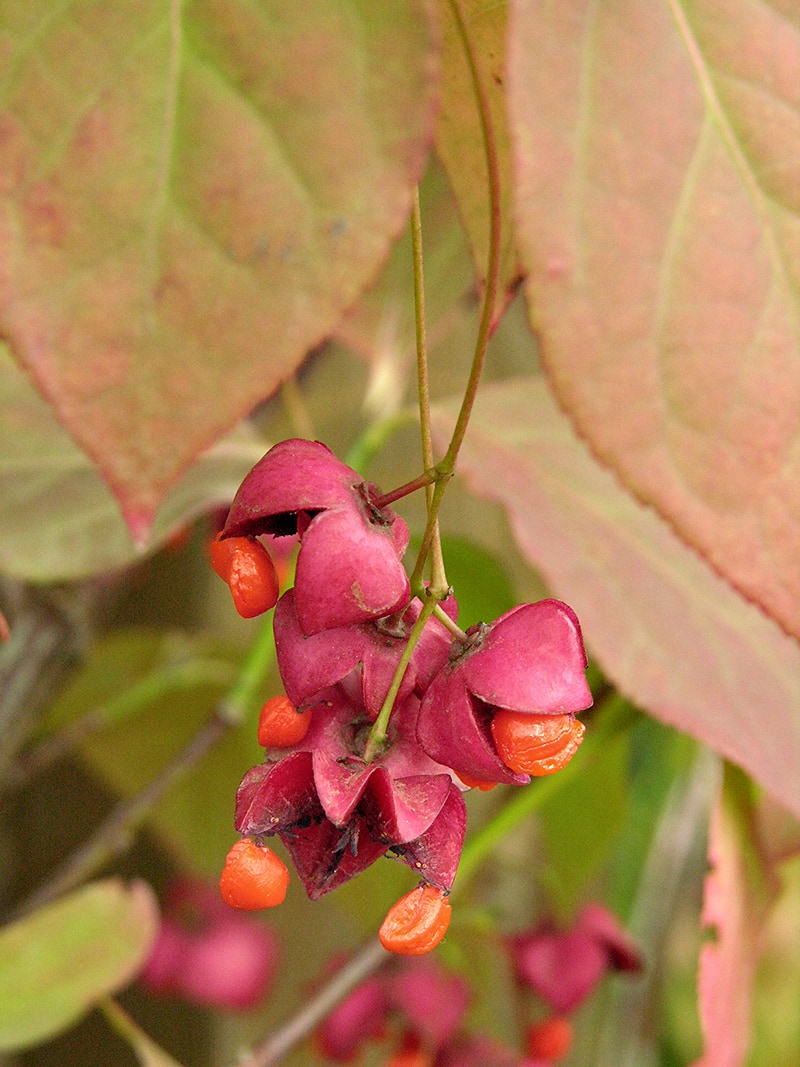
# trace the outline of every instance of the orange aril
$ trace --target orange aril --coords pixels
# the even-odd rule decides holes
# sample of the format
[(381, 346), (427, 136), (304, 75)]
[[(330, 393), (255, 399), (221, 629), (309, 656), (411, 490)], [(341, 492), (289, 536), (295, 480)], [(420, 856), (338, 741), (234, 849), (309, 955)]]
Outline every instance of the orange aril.
[(567, 1056), (572, 1046), (573, 1040), (573, 1027), (568, 1019), (558, 1016), (551, 1016), (529, 1027), (527, 1033), (527, 1053), (529, 1057), (555, 1063)]
[(501, 709), (495, 715), (491, 723), (491, 731), (497, 753), (503, 763), (513, 771), (538, 776), (549, 775), (564, 767), (572, 758), (581, 742), (584, 731), (584, 725), (571, 715), (539, 715)]
[(244, 838), (234, 844), (228, 853), (219, 883), (222, 898), (230, 907), (250, 911), (260, 910), (280, 905), (285, 898), (289, 882), (289, 872), (282, 860), (267, 847), (259, 845), (250, 838)]
[(278, 695), (267, 700), (262, 707), (259, 718), (258, 731), (258, 743), (265, 748), (279, 748), (290, 747), (299, 743), (305, 736), (310, 725), (311, 711), (307, 709), (299, 713), (286, 695)]
[(210, 551), (212, 566), (216, 573), (228, 583), (238, 613), (245, 618), (253, 618), (272, 608), (278, 600), (279, 588), (275, 567), (269, 554), (260, 541), (250, 537), (232, 537), (223, 539), (220, 534), (211, 543)]
[(402, 955), (422, 955), (432, 950), (442, 940), (450, 923), (451, 907), (444, 891), (429, 884), (422, 884), (398, 900), (387, 913), (379, 932), (380, 942), (387, 951)]

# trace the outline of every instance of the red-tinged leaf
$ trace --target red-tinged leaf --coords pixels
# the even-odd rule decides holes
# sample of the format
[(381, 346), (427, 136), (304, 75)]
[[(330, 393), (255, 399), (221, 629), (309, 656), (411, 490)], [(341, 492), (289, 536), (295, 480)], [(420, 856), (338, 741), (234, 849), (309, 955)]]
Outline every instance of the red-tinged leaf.
[(754, 849), (752, 814), (737, 775), (726, 773), (724, 787), (713, 812), (710, 830), (709, 855), (710, 870), (705, 885), (702, 920), (708, 939), (700, 954), (698, 991), (701, 1022), (705, 1044), (703, 1055), (694, 1067), (744, 1067), (751, 1041), (753, 984), (757, 967), (761, 934), (774, 894), (768, 875)]
[(757, 809), (758, 833), (762, 852), (773, 865), (777, 865), (789, 859), (800, 856), (800, 821), (775, 802), (769, 795), (763, 795)]
[(0, 65), (0, 266), (0, 327), (76, 439), (95, 461), (117, 497), (135, 538), (142, 539), (166, 490), (197, 455), (293, 372), (309, 348), (326, 336), (377, 270), (406, 219), (412, 189), (426, 157), (433, 118), (432, 28), (427, 0), (378, 5), (368, 0), (322, 0), (284, 5), (272, 0), (98, 0), (53, 8), (18, 0), (0, 0), (3, 47)]
[[(800, 813), (800, 647), (757, 609), (738, 595), (683, 543), (651, 509), (638, 504), (591, 457), (553, 401), (542, 378), (515, 379), (481, 390), (459, 463), (472, 489), (504, 505), (523, 554), (544, 574), (554, 595), (569, 603), (579, 615), (587, 647), (622, 693), (663, 721), (689, 733), (743, 767), (791, 812)], [(437, 411), (437, 425), (443, 437), (455, 416)]]
[[(469, 63), (450, 0), (439, 0), (443, 29), (442, 72), (442, 101), (436, 133), (436, 147), (454, 191), (469, 239), (478, 277), (485, 283), (489, 250), (489, 210), (485, 140)], [(489, 108), (501, 185), (501, 244), (499, 281), (495, 317), (502, 312), (520, 275), (520, 269), (513, 237), (511, 152), (506, 114), (505, 85), (508, 0), (460, 0), (459, 7)]]
[(11, 360), (6, 347), (0, 346), (0, 496), (4, 505), (0, 513), (0, 571), (26, 581), (43, 582), (73, 580), (115, 570), (140, 561), (146, 552), (157, 550), (175, 532), (214, 506), (229, 505), (241, 480), (268, 446), (245, 422), (206, 452), (167, 494), (153, 524), (147, 543), (137, 547), (132, 541), (113, 496), (86, 454), (78, 448), (45, 402)]
[(796, 635), (800, 635), (800, 468), (797, 411), (800, 400), (798, 199), (795, 160), (800, 150), (796, 100), (800, 29), (795, 13), (776, 5), (698, 0), (593, 5), (583, 0), (538, 4), (518, 1), (511, 7), (509, 85), (512, 136), (516, 152), (518, 241), (528, 280), (531, 315), (556, 393), (597, 455), (642, 499), (653, 504), (729, 581)]

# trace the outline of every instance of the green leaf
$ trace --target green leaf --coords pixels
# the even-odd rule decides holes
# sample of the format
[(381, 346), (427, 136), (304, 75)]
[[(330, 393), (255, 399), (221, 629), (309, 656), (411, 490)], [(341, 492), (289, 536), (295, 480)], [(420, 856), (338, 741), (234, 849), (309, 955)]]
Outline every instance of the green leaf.
[(602, 867), (628, 815), (629, 801), (630, 732), (626, 731), (612, 736), (596, 750), (567, 789), (545, 801), (539, 809), (540, 826), (547, 855), (545, 871), (551, 904), (550, 911), (558, 918), (567, 922), (584, 899), (589, 881)]
[(509, 31), (509, 107), (515, 154), (517, 237), (525, 269), (531, 317), (557, 396), (599, 459), (614, 469), (636, 497), (649, 503), (732, 584), (796, 636), (800, 636), (800, 459), (797, 412), (800, 395), (800, 245), (797, 238), (800, 202), (795, 161), (800, 153), (795, 71), (800, 63), (800, 28), (793, 5), (687, 0), (643, 4), (634, 0), (599, 5), (580, 0), (512, 4)]
[(486, 548), (466, 538), (443, 536), (442, 544), (448, 581), (453, 589), (459, 606), (458, 622), (463, 630), (478, 622), (490, 622), (512, 608), (515, 603), (513, 585), (500, 559)]
[(140, 561), (146, 553), (156, 550), (178, 529), (212, 507), (229, 503), (245, 474), (269, 446), (244, 423), (201, 457), (164, 499), (146, 544), (135, 546), (113, 496), (88, 456), (76, 446), (44, 401), (12, 361), (6, 348), (0, 345), (0, 495), (5, 503), (0, 515), (0, 570), (19, 579), (41, 582), (73, 580), (110, 571)]
[(138, 971), (157, 933), (158, 912), (154, 894), (143, 881), (126, 887), (114, 879), (89, 884), (64, 899), (47, 906), (0, 930), (0, 1051), (11, 1052), (39, 1044), (69, 1027), (105, 996), (126, 986)]
[(292, 373), (310, 348), (328, 335), (380, 266), (407, 217), (411, 193), (427, 159), (435, 101), (434, 28), (426, 0), (376, 4), (370, 0), (315, 0), (297, 5), (268, 0), (92, 0), (77, 6), (0, 0), (4, 47), (0, 78), (0, 170), (5, 176), (0, 247), (5, 265), (0, 329), (111, 487), (137, 540), (143, 539), (164, 493), (194, 458)]

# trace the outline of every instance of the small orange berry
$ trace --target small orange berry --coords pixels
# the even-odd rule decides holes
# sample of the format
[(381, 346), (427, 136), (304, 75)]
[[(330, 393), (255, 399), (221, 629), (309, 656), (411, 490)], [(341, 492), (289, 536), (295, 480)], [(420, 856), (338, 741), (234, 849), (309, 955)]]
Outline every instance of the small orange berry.
[(402, 955), (421, 955), (430, 951), (440, 943), (448, 928), (451, 916), (451, 906), (444, 892), (428, 883), (419, 886), (398, 900), (387, 913), (379, 932), (379, 939), (385, 950)]
[(529, 1027), (527, 1033), (527, 1055), (533, 1059), (540, 1059), (555, 1063), (565, 1058), (571, 1050), (573, 1039), (573, 1028), (571, 1023), (568, 1019), (558, 1016), (551, 1016)]
[(234, 844), (228, 853), (219, 883), (220, 891), (224, 902), (234, 908), (251, 911), (266, 909), (281, 904), (285, 898), (289, 881), (288, 869), (278, 856), (267, 847), (258, 845), (250, 838), (244, 838)]
[(263, 545), (253, 537), (234, 537), (223, 539), (219, 535), (212, 541), (210, 550), (212, 565), (216, 573), (228, 583), (238, 613), (245, 618), (253, 618), (272, 608), (277, 601), (279, 592), (278, 581), (273, 562)]
[(491, 723), (491, 730), (496, 750), (503, 763), (513, 771), (538, 776), (549, 775), (564, 767), (571, 759), (580, 745), (585, 727), (571, 715), (538, 715), (501, 709), (495, 715)]
[(310, 709), (299, 712), (285, 695), (278, 695), (267, 700), (261, 709), (258, 727), (258, 743), (265, 748), (279, 748), (290, 747), (300, 742), (305, 736), (309, 728), (311, 717)]

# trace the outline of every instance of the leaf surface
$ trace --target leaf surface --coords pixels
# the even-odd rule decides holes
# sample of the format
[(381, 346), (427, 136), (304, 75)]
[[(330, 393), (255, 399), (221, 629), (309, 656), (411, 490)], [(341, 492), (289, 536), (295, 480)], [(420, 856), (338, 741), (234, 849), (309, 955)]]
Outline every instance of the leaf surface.
[(727, 773), (724, 787), (715, 807), (710, 828), (709, 860), (710, 871), (706, 879), (702, 920), (709, 939), (700, 952), (698, 995), (706, 1049), (694, 1067), (740, 1067), (746, 1062), (751, 1040), (753, 987), (763, 927), (774, 893), (770, 891), (768, 874), (753, 847), (754, 835), (748, 807), (743, 796), (747, 786), (741, 780), (734, 786), (737, 776)]
[[(450, 0), (440, 0), (443, 31), (442, 70), (442, 102), (436, 130), (436, 147), (454, 191), (469, 240), (478, 276), (482, 283), (486, 281), (489, 247), (489, 206), (485, 142), (475, 90), (466, 54)], [(514, 240), (512, 217), (512, 185), (511, 150), (506, 113), (505, 82), (508, 3), (503, 0), (462, 0), (459, 4), (466, 32), (474, 54), (478, 74), (490, 113), (500, 182), (501, 248), (495, 318), (503, 311), (520, 273)]]
[(655, 507), (723, 576), (796, 635), (800, 635), (800, 363), (798, 305), (800, 286), (800, 211), (795, 161), (800, 151), (798, 68), (800, 61), (800, 16), (792, 5), (728, 0), (665, 0), (599, 5), (580, 0), (548, 5), (513, 2), (510, 20), (509, 98), (517, 177), (517, 237), (526, 270), (531, 319), (556, 393), (597, 455), (616, 470), (632, 492)]
[(67, 581), (100, 574), (135, 563), (160, 546), (181, 527), (212, 507), (229, 504), (243, 477), (268, 447), (245, 422), (206, 452), (167, 494), (145, 544), (135, 546), (111, 492), (84, 451), (76, 446), (51, 409), (11, 360), (6, 348), (0, 346), (0, 406), (4, 412), (0, 424), (0, 496), (5, 504), (0, 514), (0, 571), (21, 579), (39, 582)]
[(272, 0), (96, 0), (78, 5), (32, 5), (26, 0), (0, 0), (0, 174), (0, 328), (78, 443), (91, 455), (116, 496), (135, 538), (143, 540), (164, 493), (191, 461), (294, 371), (309, 349), (325, 337), (379, 268), (407, 215), (411, 191), (426, 158), (433, 117), (434, 37), (426, 0), (385, 5), (363, 0), (322, 0), (288, 5)]
[(158, 910), (154, 895), (145, 883), (137, 882), (128, 887), (113, 879), (94, 883), (5, 927), (0, 933), (0, 1051), (16, 1051), (43, 1042), (74, 1023), (101, 998), (126, 986), (141, 966), (158, 930)]
[[(472, 490), (504, 505), (523, 555), (541, 570), (554, 594), (571, 604), (579, 615), (587, 645), (622, 694), (666, 723), (685, 731), (744, 768), (789, 811), (800, 814), (800, 651), (797, 642), (736, 593), (674, 535), (652, 510), (637, 504), (591, 456), (554, 403), (543, 378), (517, 378), (481, 390), (459, 463)], [(437, 409), (437, 425), (443, 439), (453, 422), (453, 409)]]

